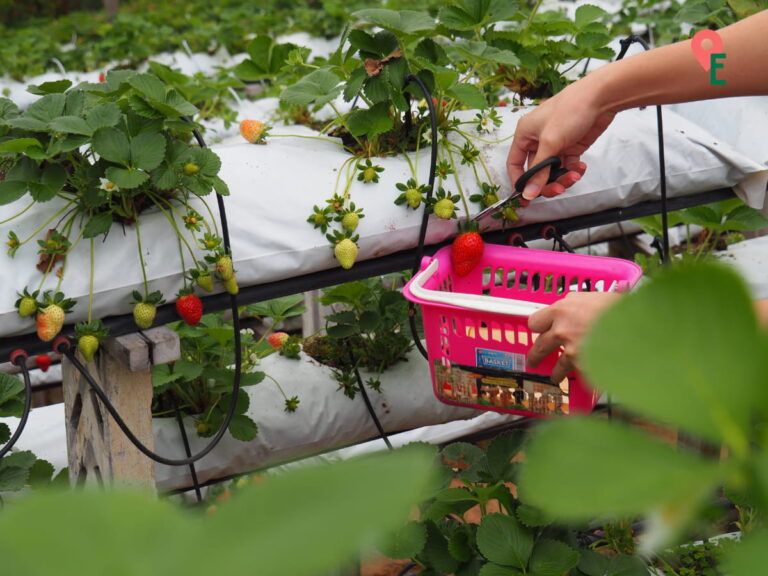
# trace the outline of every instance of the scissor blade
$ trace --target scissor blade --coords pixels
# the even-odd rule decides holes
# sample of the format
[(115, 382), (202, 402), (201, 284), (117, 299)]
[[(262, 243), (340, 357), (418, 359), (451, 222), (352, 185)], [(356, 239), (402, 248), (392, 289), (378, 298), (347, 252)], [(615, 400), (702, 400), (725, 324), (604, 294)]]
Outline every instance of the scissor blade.
[(508, 203), (521, 196), (521, 192), (513, 192), (511, 195), (496, 202), (482, 210), (473, 217), (472, 220), (476, 221), (488, 215), (494, 214), (499, 211)]

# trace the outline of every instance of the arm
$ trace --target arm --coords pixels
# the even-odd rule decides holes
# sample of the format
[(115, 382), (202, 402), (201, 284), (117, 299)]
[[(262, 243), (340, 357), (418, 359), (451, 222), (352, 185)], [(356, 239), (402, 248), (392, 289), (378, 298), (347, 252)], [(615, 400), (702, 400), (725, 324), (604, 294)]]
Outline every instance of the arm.
[(569, 86), (520, 119), (507, 161), (510, 179), (514, 183), (524, 171), (526, 163), (530, 166), (550, 156), (560, 156), (565, 167), (572, 170), (556, 183), (544, 186), (549, 173), (545, 170), (531, 179), (524, 192), (524, 198), (532, 199), (540, 195), (553, 196), (561, 193), (584, 173), (586, 166), (580, 160), (580, 156), (604, 131), (619, 111), (639, 106), (674, 103), (722, 97), (768, 94), (768, 75), (765, 63), (768, 59), (768, 9), (718, 31), (726, 57), (723, 68), (718, 71), (718, 78), (725, 80), (726, 85), (710, 85), (710, 74), (701, 67), (692, 50), (690, 40), (644, 52), (604, 66)]

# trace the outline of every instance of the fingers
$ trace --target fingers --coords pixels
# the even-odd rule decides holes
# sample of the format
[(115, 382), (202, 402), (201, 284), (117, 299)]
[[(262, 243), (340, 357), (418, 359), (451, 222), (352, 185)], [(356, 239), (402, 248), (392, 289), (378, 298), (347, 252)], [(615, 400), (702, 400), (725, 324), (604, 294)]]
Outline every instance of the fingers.
[(576, 368), (575, 364), (572, 358), (564, 352), (564, 353), (560, 355), (552, 371), (551, 378), (554, 383), (559, 383)]

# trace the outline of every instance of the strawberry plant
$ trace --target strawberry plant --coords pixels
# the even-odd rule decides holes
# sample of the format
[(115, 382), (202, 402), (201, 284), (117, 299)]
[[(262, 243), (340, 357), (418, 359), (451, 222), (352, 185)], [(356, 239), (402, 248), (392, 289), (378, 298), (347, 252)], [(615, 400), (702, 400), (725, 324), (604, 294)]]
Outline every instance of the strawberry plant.
[[(225, 320), (223, 312), (203, 315), (193, 326), (183, 321), (169, 325), (180, 335), (181, 357), (176, 362), (152, 367), (154, 391), (153, 416), (174, 416), (177, 407), (182, 413), (192, 415), (197, 432), (202, 437), (212, 437), (221, 426), (231, 400), (235, 358), (232, 321)], [(282, 392), (279, 383), (258, 369), (259, 360), (287, 346), (289, 338), (269, 331), (260, 338), (255, 338), (253, 330), (243, 329), (240, 336), (243, 365), (235, 414), (228, 428), (234, 438), (244, 441), (252, 440), (258, 432), (258, 426), (246, 413), (249, 407), (249, 396), (243, 388), (258, 384), (266, 377)], [(243, 307), (241, 312), (244, 317), (252, 316), (269, 317), (275, 325), (290, 317), (302, 314), (304, 310), (302, 296), (291, 296)], [(300, 403), (297, 397), (288, 398), (283, 394), (286, 412), (294, 412)]]
[[(3, 492), (17, 492), (31, 485), (38, 487), (43, 487), (50, 484), (54, 471), (53, 466), (45, 460), (37, 459), (31, 451), (12, 451), (0, 459), (0, 509), (4, 506)], [(0, 373), (0, 417), (21, 417), (24, 405), (24, 384), (20, 378)], [(11, 431), (8, 425), (0, 422), (0, 448), (11, 439)], [(39, 366), (45, 362), (38, 359)]]
[(333, 313), (326, 316), (326, 333), (314, 335), (306, 339), (303, 346), (304, 352), (334, 369), (334, 376), (345, 395), (353, 399), (359, 390), (355, 369), (364, 368), (376, 374), (366, 382), (374, 391), (380, 388), (379, 376), (386, 368), (403, 359), (412, 346), (411, 335), (407, 328), (407, 303), (396, 287), (402, 275), (391, 275), (386, 277), (361, 280), (325, 289), (319, 299), (320, 303), (333, 308)]
[[(22, 239), (13, 229), (8, 232), (9, 253), (13, 256), (37, 241), (41, 277), (35, 289), (25, 288), (16, 303), (21, 317), (36, 317), (39, 337), (48, 342), (59, 332), (72, 302), (63, 295), (67, 257), (80, 246), (90, 251), (90, 270), (91, 286), (86, 321), (78, 328), (79, 336), (89, 336), (86, 351), (94, 349), (93, 338), (104, 333), (92, 318), (95, 239), (108, 235), (115, 223), (135, 229), (139, 265), (144, 275), (143, 291), (134, 293), (138, 327), (147, 328), (153, 321), (151, 310), (163, 297), (148, 287), (140, 227), (142, 213), (151, 206), (160, 211), (177, 241), (182, 268), (189, 257), (199, 278), (211, 272), (210, 257), (223, 254), (216, 222), (202, 216), (200, 210), (212, 215), (203, 198), (213, 192), (228, 194), (227, 186), (218, 176), (221, 161), (211, 150), (194, 146), (190, 139), (196, 125), (186, 119), (198, 111), (176, 88), (169, 86), (153, 74), (128, 71), (108, 72), (104, 83), (72, 85), (66, 79), (29, 88), (41, 98), (21, 112), (9, 99), (0, 99), (0, 154), (5, 159), (0, 189), (0, 205), (11, 204), (19, 206), (18, 213), (5, 221), (10, 222), (30, 209), (45, 210), (49, 215), (42, 227)], [(185, 280), (187, 293), (194, 284), (191, 277)]]

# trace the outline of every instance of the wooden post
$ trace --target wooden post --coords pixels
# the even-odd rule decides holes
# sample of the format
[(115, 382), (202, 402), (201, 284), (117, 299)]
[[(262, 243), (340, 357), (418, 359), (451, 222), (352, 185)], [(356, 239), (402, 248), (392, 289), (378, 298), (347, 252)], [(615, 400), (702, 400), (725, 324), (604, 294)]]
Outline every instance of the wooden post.
[[(84, 378), (67, 358), (62, 360), (62, 372), (68, 453), (69, 476), (71, 485), (90, 484), (110, 486), (115, 485), (127, 485), (155, 491), (155, 463), (136, 448), (120, 429)], [(154, 448), (151, 411), (152, 391), (151, 366), (177, 360), (180, 355), (180, 343), (178, 335), (167, 327), (158, 327), (138, 333), (107, 339), (93, 361), (86, 365), (89, 372), (105, 393), (134, 435), (150, 450)]]

